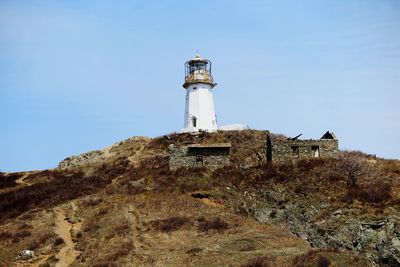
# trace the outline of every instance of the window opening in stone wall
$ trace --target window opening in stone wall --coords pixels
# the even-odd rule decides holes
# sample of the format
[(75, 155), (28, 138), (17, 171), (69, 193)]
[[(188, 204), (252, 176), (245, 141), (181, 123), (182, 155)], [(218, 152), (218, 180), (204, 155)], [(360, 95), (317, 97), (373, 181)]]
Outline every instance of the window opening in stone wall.
[(320, 156), (320, 153), (319, 146), (311, 146), (312, 157), (317, 158), (321, 157)]
[(298, 158), (299, 156), (299, 146), (291, 146), (292, 152), (292, 157), (294, 157)]
[(203, 155), (197, 155), (196, 157), (196, 161), (198, 166), (203, 166), (204, 162), (203, 159)]
[(197, 127), (197, 119), (194, 115), (192, 118), (192, 123), (193, 127)]

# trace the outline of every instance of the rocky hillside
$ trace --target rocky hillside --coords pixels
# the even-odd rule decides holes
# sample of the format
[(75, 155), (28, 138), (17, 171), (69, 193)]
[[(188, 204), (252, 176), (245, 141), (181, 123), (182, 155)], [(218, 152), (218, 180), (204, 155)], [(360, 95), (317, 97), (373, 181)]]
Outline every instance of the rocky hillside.
[[(175, 134), (153, 139), (142, 137), (134, 137), (104, 149), (65, 159), (54, 170), (18, 173), (0, 173), (0, 264), (8, 266), (242, 266), (400, 266), (400, 183), (400, 162), (373, 158), (358, 152), (343, 152), (339, 160), (327, 159), (304, 160), (279, 166), (267, 165), (258, 152), (265, 139), (265, 131), (241, 131), (196, 134)], [(232, 142), (231, 166), (211, 171), (203, 168), (168, 170), (168, 146), (194, 143)], [(16, 258), (22, 250), (31, 250), (35, 254)]]

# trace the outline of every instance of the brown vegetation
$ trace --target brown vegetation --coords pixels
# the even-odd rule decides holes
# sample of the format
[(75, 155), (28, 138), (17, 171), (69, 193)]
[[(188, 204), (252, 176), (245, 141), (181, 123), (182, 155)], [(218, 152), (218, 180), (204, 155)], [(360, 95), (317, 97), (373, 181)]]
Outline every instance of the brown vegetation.
[(229, 228), (229, 224), (224, 221), (220, 218), (218, 217), (209, 219), (203, 218), (205, 217), (201, 217), (197, 220), (199, 223), (199, 230), (203, 232), (207, 232), (213, 230), (215, 230), (219, 232), (223, 232), (225, 230)]
[(342, 153), (341, 158), (339, 164), (339, 169), (343, 175), (345, 178), (346, 176), (347, 186), (350, 188), (356, 186), (357, 184), (358, 179), (365, 174), (368, 170), (368, 164), (365, 159), (365, 158), (362, 153), (358, 152), (347, 152), (347, 151)]
[(115, 249), (111, 250), (112, 252), (108, 255), (106, 257), (106, 261), (112, 261), (110, 262), (116, 261), (116, 260), (129, 254), (135, 247), (132, 241), (128, 240), (129, 241), (125, 241), (121, 244)]
[(317, 265), (319, 267), (327, 267), (331, 265), (331, 261), (329, 259), (322, 255), (319, 255)]
[(184, 226), (191, 225), (191, 222), (189, 218), (185, 217), (173, 217), (169, 218), (160, 220), (157, 220), (150, 222), (151, 227), (158, 231), (165, 232), (169, 232), (178, 230), (184, 227)]
[(35, 250), (39, 248), (44, 246), (49, 243), (57, 237), (57, 235), (53, 232), (49, 230), (45, 230), (45, 231), (39, 233), (36, 238), (31, 241), (28, 245), (27, 248), (31, 250)]
[[(338, 251), (323, 251), (303, 253), (310, 248), (301, 240), (289, 234), (287, 230), (259, 223), (250, 217), (256, 212), (253, 203), (269, 203), (271, 210), (265, 217), (278, 221), (282, 216), (282, 210), (294, 202), (306, 207), (323, 202), (329, 204), (329, 208), (319, 209), (320, 221), (340, 208), (353, 209), (351, 216), (373, 216), (369, 209), (398, 205), (399, 183), (400, 164), (396, 161), (386, 161), (378, 159), (370, 159), (359, 153), (346, 153), (339, 159), (306, 159), (281, 165), (261, 164), (253, 154), (255, 148), (264, 142), (265, 132), (245, 131), (220, 133), (180, 134), (156, 138), (142, 146), (145, 157), (132, 163), (129, 153), (136, 153), (138, 149), (119, 147), (111, 149), (120, 152), (119, 156), (94, 166), (65, 170), (53, 170), (29, 175), (27, 179), (33, 185), (9, 187), (0, 194), (0, 251), (6, 243), (16, 250), (23, 247), (38, 250), (48, 246), (61, 245), (62, 241), (48, 227), (39, 233), (32, 223), (22, 223), (36, 218), (32, 210), (52, 209), (62, 204), (71, 205), (67, 215), (77, 225), (82, 222), (82, 228), (75, 228), (73, 235), (77, 247), (82, 253), (77, 262), (92, 266), (123, 266), (129, 263), (139, 265), (213, 265), (245, 263), (243, 266), (303, 266), (310, 262), (316, 266), (339, 265), (333, 256), (344, 254)], [(195, 142), (224, 142), (229, 139), (232, 144), (232, 165), (213, 171), (201, 168), (169, 170), (167, 151), (170, 144), (180, 145)], [(361, 171), (357, 163), (369, 165), (369, 172)], [(243, 167), (240, 162), (258, 161), (255, 165), (247, 165)], [(7, 255), (7, 259), (15, 259), (14, 250), (11, 255)], [(346, 264), (351, 257), (345, 254)], [(277, 197), (263, 192), (277, 193)], [(13, 227), (5, 227), (7, 221)], [(0, 253), (0, 260), (6, 257)], [(351, 200), (358, 200), (352, 205)], [(341, 218), (346, 216), (344, 210)]]
[(330, 264), (330, 260), (321, 254), (321, 252), (339, 252), (338, 250), (326, 249), (313, 249), (315, 250), (310, 250), (306, 253), (301, 255), (296, 256), (293, 261), (293, 266), (301, 267), (306, 265), (317, 260), (318, 267), (322, 267), (329, 266)]
[(16, 180), (22, 176), (22, 174), (20, 173), (15, 173), (7, 174), (0, 172), (0, 189), (6, 188), (9, 187), (13, 187), (17, 185)]
[(388, 200), (392, 198), (392, 188), (390, 184), (385, 182), (379, 181), (374, 182), (357, 187), (350, 188), (347, 193), (345, 197), (345, 201), (352, 201), (353, 199), (357, 199), (363, 202), (374, 203), (380, 203)]
[(259, 256), (248, 260), (248, 262), (240, 266), (243, 267), (271, 267), (276, 266), (276, 256)]
[(62, 244), (65, 243), (64, 239), (61, 237), (57, 237), (54, 241), (54, 245), (57, 246)]
[(111, 182), (111, 179), (105, 176), (93, 176), (87, 177), (82, 173), (78, 173), (63, 171), (52, 171), (51, 174), (52, 179), (48, 182), (38, 183), (28, 187), (25, 187), (9, 192), (0, 195), (0, 222), (17, 216), (24, 212), (34, 208), (46, 208), (51, 207), (86, 194), (95, 192), (97, 190), (104, 187)]

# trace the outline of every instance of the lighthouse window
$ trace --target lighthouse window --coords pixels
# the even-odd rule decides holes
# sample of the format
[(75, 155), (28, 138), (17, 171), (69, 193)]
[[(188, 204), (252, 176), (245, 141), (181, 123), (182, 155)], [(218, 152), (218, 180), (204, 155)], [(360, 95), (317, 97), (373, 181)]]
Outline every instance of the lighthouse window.
[(197, 127), (197, 118), (193, 116), (192, 119), (192, 123), (193, 127)]

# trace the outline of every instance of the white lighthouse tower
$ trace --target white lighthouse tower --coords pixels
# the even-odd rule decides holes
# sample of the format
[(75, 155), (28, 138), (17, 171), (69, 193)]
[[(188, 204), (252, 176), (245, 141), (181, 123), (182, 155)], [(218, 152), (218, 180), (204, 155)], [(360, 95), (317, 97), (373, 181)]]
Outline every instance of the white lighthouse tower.
[(202, 130), (210, 132), (217, 130), (217, 124), (214, 109), (212, 89), (217, 84), (214, 83), (211, 71), (211, 61), (201, 58), (198, 53), (194, 58), (185, 63), (185, 81), (183, 85), (187, 92), (186, 97), (185, 115), (183, 132), (196, 132)]

